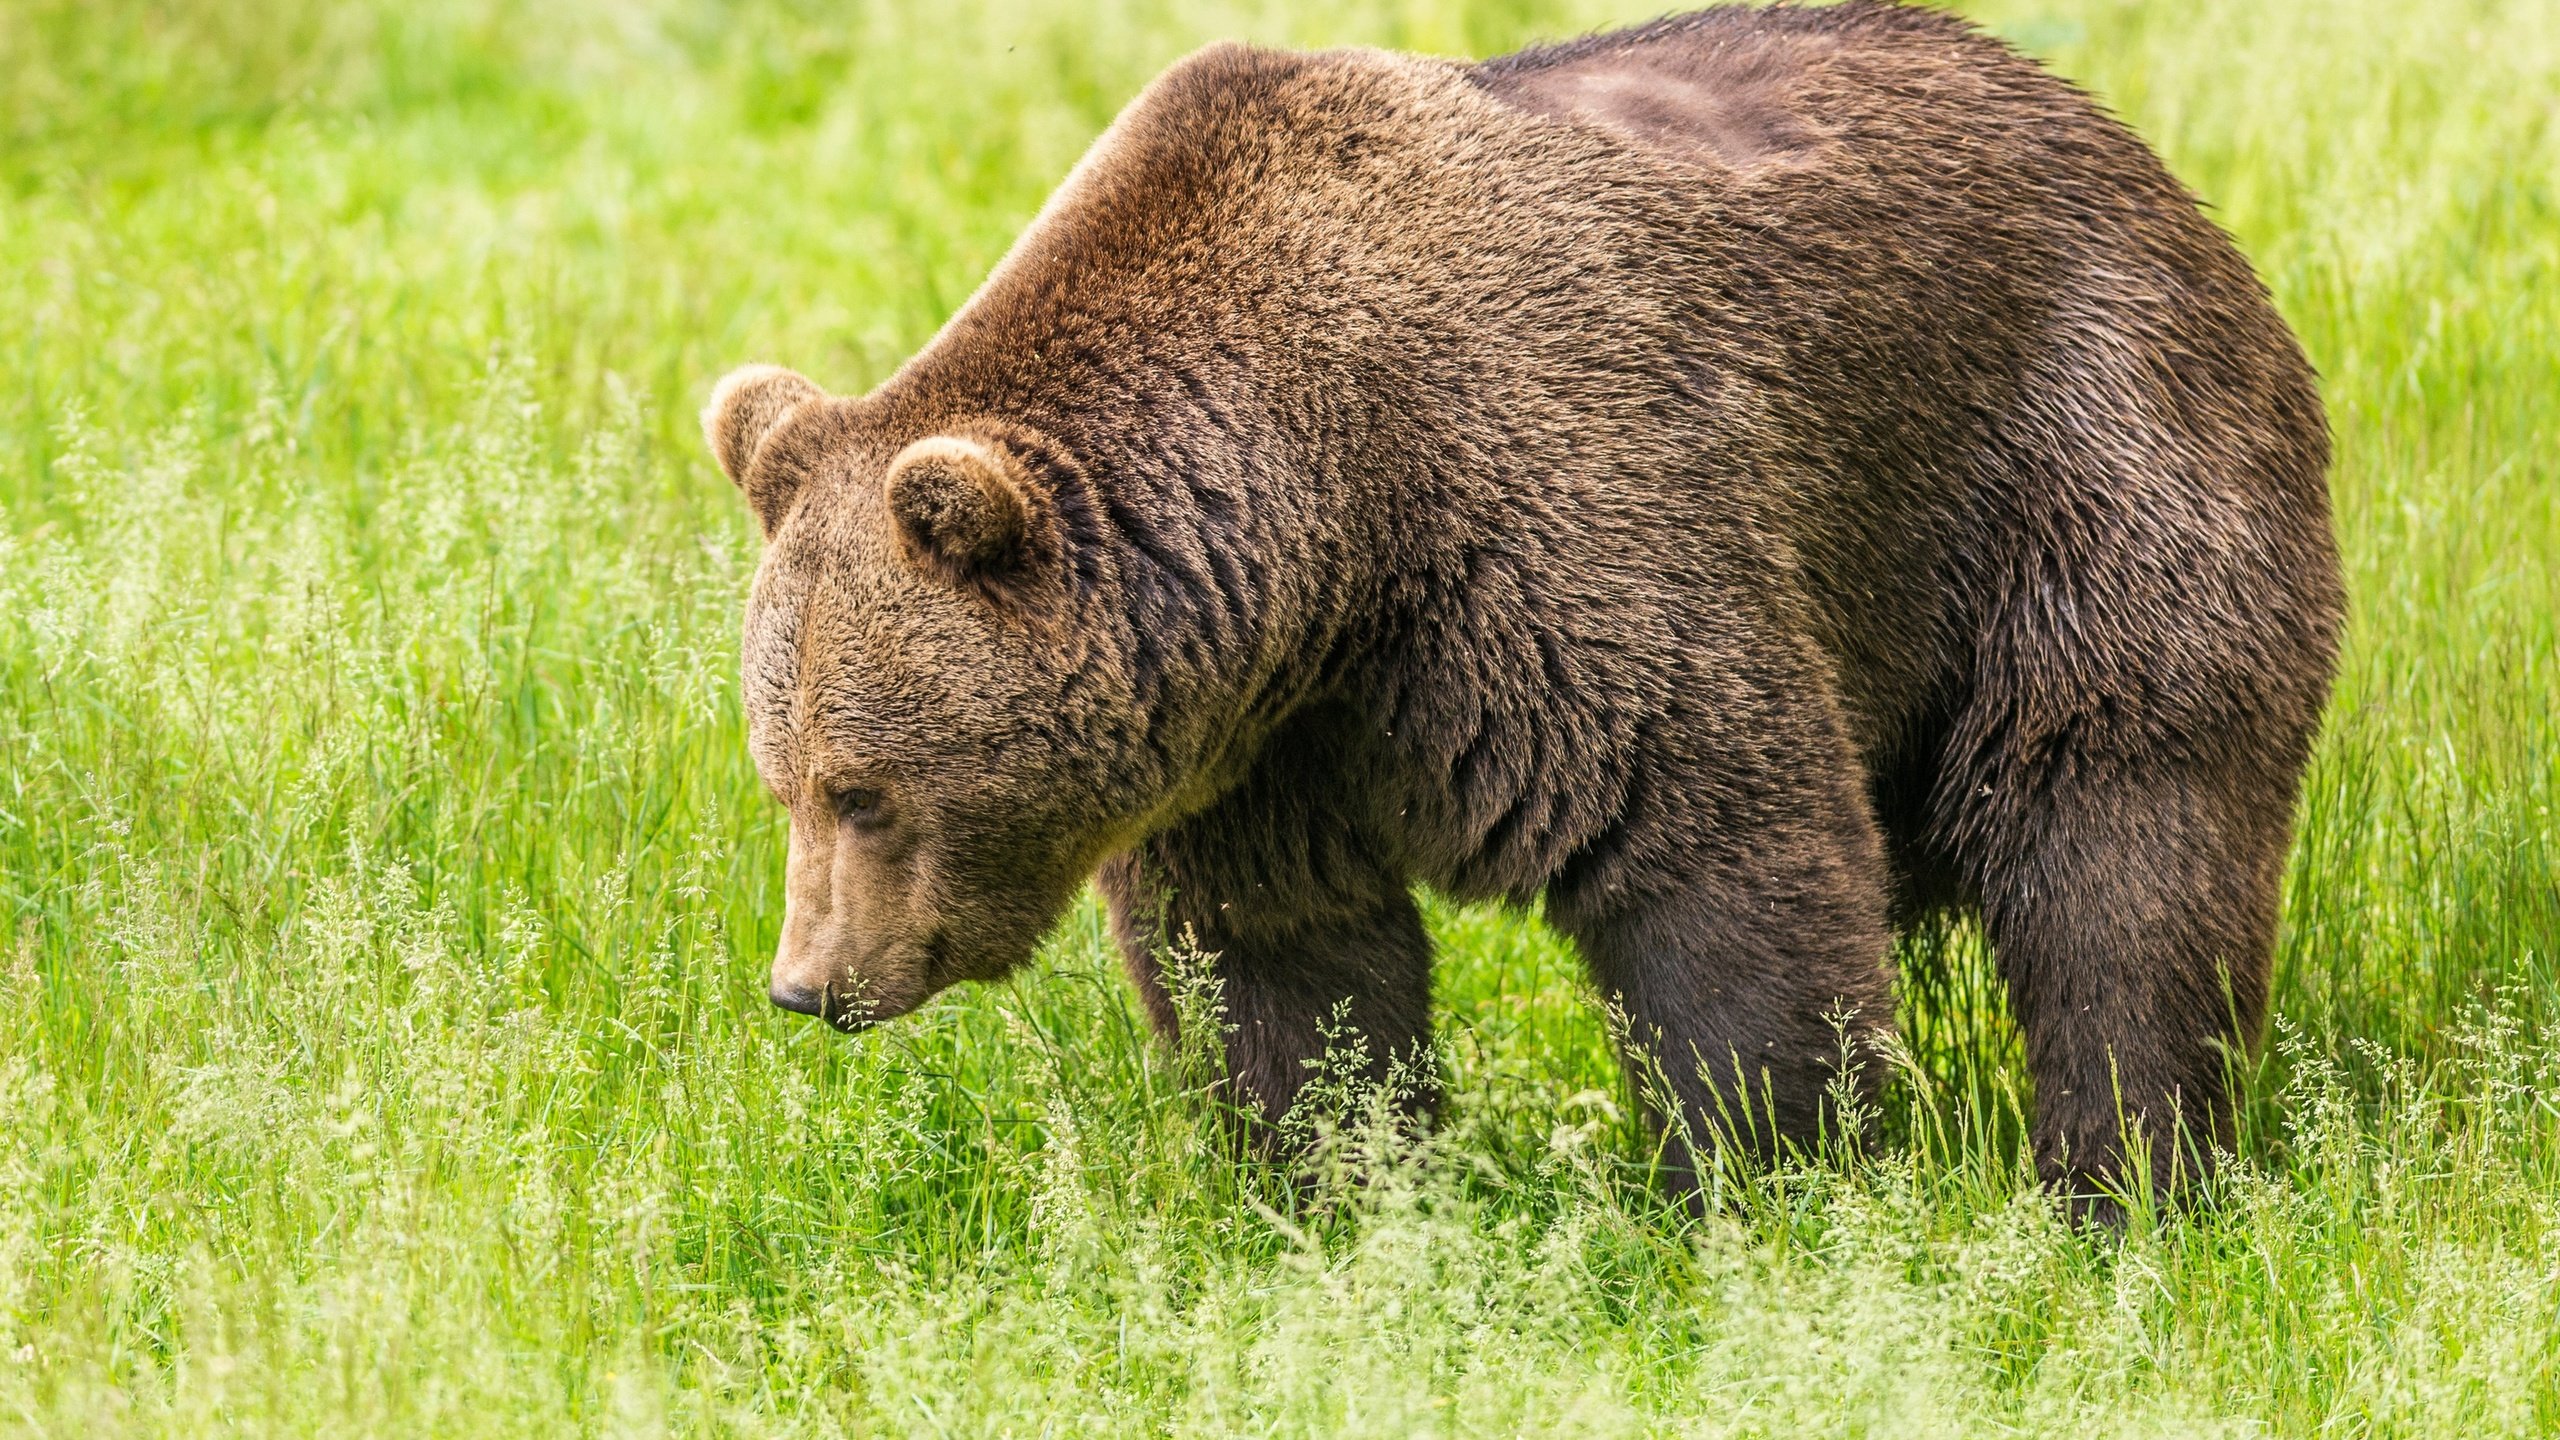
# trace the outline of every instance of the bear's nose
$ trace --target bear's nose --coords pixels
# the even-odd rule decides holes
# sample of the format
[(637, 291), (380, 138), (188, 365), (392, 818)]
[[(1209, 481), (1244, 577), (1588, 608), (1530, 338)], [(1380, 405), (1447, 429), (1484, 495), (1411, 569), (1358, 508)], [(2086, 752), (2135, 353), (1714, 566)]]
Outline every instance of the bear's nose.
[(877, 1022), (870, 1016), (856, 1013), (836, 995), (831, 995), (824, 987), (812, 988), (778, 980), (770, 984), (768, 993), (773, 1005), (788, 1011), (818, 1018), (844, 1033), (853, 1034), (869, 1029)]
[(769, 987), (769, 999), (779, 1008), (803, 1015), (823, 1017), (825, 1009), (825, 993), (823, 989), (807, 987), (776, 980)]

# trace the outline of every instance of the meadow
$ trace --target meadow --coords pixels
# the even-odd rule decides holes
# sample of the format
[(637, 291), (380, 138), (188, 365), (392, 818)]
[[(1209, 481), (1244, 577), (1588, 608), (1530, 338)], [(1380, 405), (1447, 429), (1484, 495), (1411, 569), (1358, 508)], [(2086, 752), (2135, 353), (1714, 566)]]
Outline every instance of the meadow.
[(1733, 1185), (1703, 1218), (1667, 1209), (1575, 957), (1532, 916), (1434, 903), (1448, 1123), (1420, 1147), (1354, 1126), (1308, 1192), (1224, 1153), (1191, 1056), (1150, 1042), (1088, 900), (1021, 975), (850, 1040), (767, 1005), (785, 824), (753, 779), (738, 717), (735, 623), (758, 550), (752, 520), (699, 446), (693, 411), (730, 364), (773, 359), (847, 392), (883, 378), (968, 292), (1111, 113), (1165, 62), (1214, 37), (1479, 55), (1651, 13), (1661, 1), (567, 0), (0, 0), (0, 1431), (38, 1435), (2526, 1435), (2560, 1433), (2560, 14), (2550, 0), (1967, 0), (1965, 11), (2091, 88), (2157, 145), (2259, 265), (2325, 377), (2353, 626), (2288, 873), (2275, 1028), (2251, 1068), (2239, 1152), (2194, 1204), (2097, 1236), (2069, 1228), (2021, 1164), (2016, 1042), (1977, 934), (1957, 928), (1906, 945), (1905, 1040), (1876, 1141)]

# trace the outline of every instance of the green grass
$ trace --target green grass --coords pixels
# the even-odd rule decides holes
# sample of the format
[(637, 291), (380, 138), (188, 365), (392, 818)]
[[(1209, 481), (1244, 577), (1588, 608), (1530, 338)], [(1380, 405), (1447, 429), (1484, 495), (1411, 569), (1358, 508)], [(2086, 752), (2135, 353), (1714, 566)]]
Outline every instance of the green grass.
[(2310, 5), (1984, 0), (1975, 13), (2106, 96), (2210, 199), (2269, 279), (2327, 379), (2354, 624), (2288, 884), (2276, 1037), (2254, 1075), (2241, 1157), (2205, 1202), (2109, 1241), (2072, 1235), (2020, 1174), (2015, 1040), (1970, 934), (1915, 946), (1890, 1144), (1743, 1186), (1704, 1221), (1664, 1213), (1573, 957), (1530, 918), (1435, 907), (1452, 1116), (1422, 1153), (1341, 1154), (1362, 1175), (1292, 1209), (1273, 1176), (1227, 1163), (1182, 1062), (1147, 1043), (1088, 903), (1022, 975), (849, 1042), (766, 1005), (784, 825), (754, 785), (737, 717), (733, 632), (756, 541), (692, 432), (692, 409), (730, 363), (777, 359), (846, 391), (879, 379), (957, 304), (1117, 105), (1165, 61), (1218, 35), (1484, 53), (1618, 18), (1570, 0), (1235, 6), (1204, 0), (947, 0), (934, 4), (0, 0), (0, 1427), (32, 1433), (1801, 1434), (2527, 1434), (2560, 1432), (2560, 130), (2560, 9), (2543, 0), (2328, 0)]

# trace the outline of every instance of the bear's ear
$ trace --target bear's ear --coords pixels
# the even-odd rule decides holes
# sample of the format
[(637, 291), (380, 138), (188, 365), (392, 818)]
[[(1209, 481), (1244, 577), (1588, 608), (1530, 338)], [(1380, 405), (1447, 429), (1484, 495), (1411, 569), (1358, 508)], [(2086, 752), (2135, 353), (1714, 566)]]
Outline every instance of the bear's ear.
[(825, 392), (806, 378), (777, 365), (752, 365), (733, 370), (717, 383), (701, 417), (705, 439), (725, 473), (747, 496), (769, 538), (785, 512), (802, 477), (789, 467), (770, 467), (760, 473), (752, 465), (760, 446), (797, 408), (825, 398)]
[(912, 443), (892, 460), (883, 482), (887, 508), (906, 554), (922, 568), (959, 582), (1002, 582), (1016, 577), (1033, 563), (1046, 512), (1044, 499), (1019, 461), (998, 444), (954, 436), (934, 436)]

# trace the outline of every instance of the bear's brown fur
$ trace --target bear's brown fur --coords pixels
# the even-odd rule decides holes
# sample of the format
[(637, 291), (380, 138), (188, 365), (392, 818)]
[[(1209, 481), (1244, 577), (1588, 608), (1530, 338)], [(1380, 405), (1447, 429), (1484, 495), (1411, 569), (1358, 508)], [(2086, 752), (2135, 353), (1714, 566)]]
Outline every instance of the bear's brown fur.
[(2127, 1114), (2167, 1173), (2172, 1133), (2227, 1134), (2226, 1057), (2260, 1030), (2292, 803), (2332, 673), (2341, 607), (2314, 377), (2253, 273), (2142, 143), (2069, 85), (1951, 17), (1856, 0), (1833, 8), (1718, 9), (1471, 66), (1391, 54), (1210, 48), (1163, 75), (1102, 137), (983, 287), (921, 354), (868, 396), (832, 399), (788, 371), (740, 371), (713, 398), (705, 429), (769, 538), (747, 617), (745, 690), (756, 762), (793, 821), (777, 1001), (854, 1027), (1018, 964), (1097, 865), (1135, 978), (1159, 1024), (1174, 1022), (1153, 956), (1169, 925), (1216, 956), (1233, 1093), (1267, 1117), (1289, 1108), (1340, 1004), (1380, 1067), (1426, 1043), (1431, 957), (1410, 887), (1544, 905), (1677, 1091), (1692, 1133), (1758, 1149), (1814, 1132), (1842, 1050), (1829, 1016), (1889, 1026), (1888, 939), (1947, 905), (1979, 910), (2023, 1027), (2038, 1097), (2036, 1155), (2060, 1182), (2119, 1174)]

